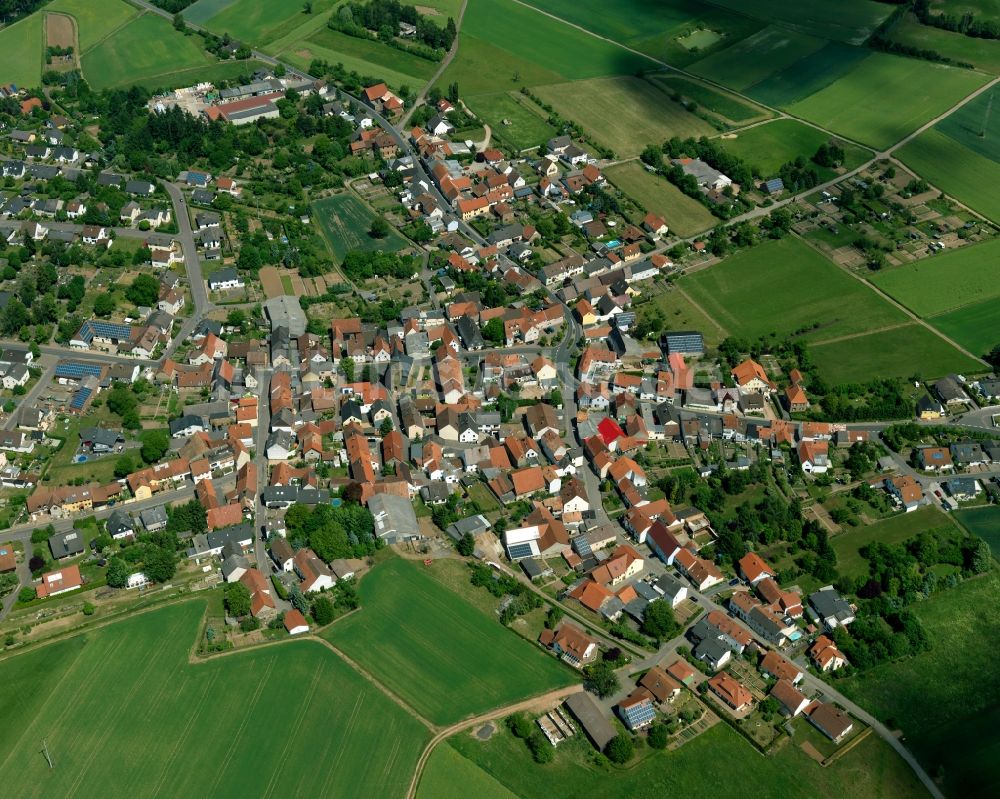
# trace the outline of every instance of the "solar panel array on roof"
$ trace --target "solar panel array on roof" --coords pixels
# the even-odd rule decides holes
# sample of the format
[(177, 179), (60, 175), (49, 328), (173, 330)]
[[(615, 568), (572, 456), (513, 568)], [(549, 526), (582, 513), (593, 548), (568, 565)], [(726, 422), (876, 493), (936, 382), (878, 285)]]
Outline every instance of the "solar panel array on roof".
[(92, 393), (92, 389), (88, 388), (80, 388), (75, 393), (70, 403), (70, 408), (73, 410), (82, 410), (87, 401), (90, 397)]
[(100, 377), (102, 368), (99, 364), (84, 363), (75, 361), (63, 361), (57, 365), (55, 374), (57, 378), (65, 378), (80, 379), (86, 376)]
[(120, 340), (127, 339), (131, 336), (131, 328), (129, 325), (91, 320), (89, 320), (83, 327), (89, 327), (93, 335), (104, 338)]

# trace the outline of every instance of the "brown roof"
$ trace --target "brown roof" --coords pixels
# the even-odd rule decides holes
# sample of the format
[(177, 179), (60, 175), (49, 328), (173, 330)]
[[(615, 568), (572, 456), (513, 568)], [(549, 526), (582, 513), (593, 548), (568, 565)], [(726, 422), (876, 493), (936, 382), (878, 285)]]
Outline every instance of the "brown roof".
[(658, 702), (664, 702), (669, 700), (675, 692), (680, 690), (681, 686), (661, 668), (654, 666), (641, 677), (638, 684), (647, 690), (656, 698)]
[(728, 704), (732, 707), (738, 709), (743, 707), (752, 701), (752, 696), (748, 689), (726, 672), (721, 672), (708, 681), (709, 687)]
[(798, 712), (806, 701), (806, 697), (789, 681), (785, 679), (779, 679), (770, 692), (771, 696), (778, 700), (791, 715)]
[(769, 650), (761, 662), (760, 666), (762, 670), (774, 676), (780, 680), (785, 680), (794, 683), (797, 677), (801, 675), (802, 671), (792, 663), (776, 652)]
[(284, 618), (284, 624), (286, 631), (290, 632), (297, 627), (302, 626), (308, 627), (307, 621), (301, 612), (295, 608), (286, 612)]
[(828, 703), (819, 703), (812, 711), (809, 717), (813, 724), (833, 740), (837, 740), (847, 733), (853, 725), (849, 715), (832, 704)]

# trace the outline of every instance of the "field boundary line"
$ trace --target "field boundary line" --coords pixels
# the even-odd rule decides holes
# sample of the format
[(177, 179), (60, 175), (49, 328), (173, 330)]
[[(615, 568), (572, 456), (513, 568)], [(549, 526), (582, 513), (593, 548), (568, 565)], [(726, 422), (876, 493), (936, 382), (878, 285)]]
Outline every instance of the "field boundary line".
[(681, 287), (678, 282), (674, 282), (674, 289), (683, 297), (695, 308), (711, 321), (714, 326), (726, 337), (729, 335), (729, 330), (720, 324), (715, 315), (710, 314)]
[(808, 342), (811, 347), (821, 346), (845, 341), (870, 335), (886, 332), (905, 327), (911, 326), (913, 322), (907, 321), (859, 332), (848, 334), (827, 339)]
[(81, 68), (82, 71), (82, 58), (84, 54), (90, 52), (133, 22), (148, 13), (143, 9), (139, 8), (129, 3), (127, 4), (137, 9), (138, 13), (121, 24), (107, 32), (98, 40), (84, 51), (80, 50)]

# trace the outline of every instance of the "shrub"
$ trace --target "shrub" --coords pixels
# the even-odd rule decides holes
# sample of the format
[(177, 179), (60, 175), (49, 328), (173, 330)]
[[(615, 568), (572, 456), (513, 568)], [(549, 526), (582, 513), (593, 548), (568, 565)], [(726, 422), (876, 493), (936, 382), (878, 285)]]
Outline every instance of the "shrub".
[(22, 603), (27, 603), (36, 599), (36, 592), (34, 588), (30, 586), (24, 586), (19, 592), (18, 597), (18, 601)]
[(605, 749), (605, 754), (611, 762), (621, 765), (626, 763), (633, 757), (635, 749), (632, 737), (624, 733), (620, 733), (608, 743)]
[(505, 719), (505, 723), (512, 734), (517, 738), (526, 739), (530, 737), (533, 731), (531, 723), (523, 713), (516, 713), (509, 716)]

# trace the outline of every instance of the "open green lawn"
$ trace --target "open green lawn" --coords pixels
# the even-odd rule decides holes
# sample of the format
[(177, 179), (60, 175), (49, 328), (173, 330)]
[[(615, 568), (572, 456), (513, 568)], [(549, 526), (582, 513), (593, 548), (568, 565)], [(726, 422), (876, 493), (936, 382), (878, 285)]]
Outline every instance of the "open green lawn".
[(327, 629), (324, 636), (412, 705), (414, 709), (436, 724), (446, 724), (571, 683), (574, 678), (569, 669), (501, 625), (497, 619), (471, 604), (423, 572), (422, 564), (397, 558), (376, 567), (360, 584), (362, 610)]
[(770, 25), (757, 33), (709, 56), (691, 65), (689, 71), (737, 90), (743, 90), (768, 78), (822, 48), (826, 44), (823, 40), (791, 31), (786, 28), (775, 25)]
[(535, 9), (506, 0), (469, 0), (463, 23), (458, 53), (440, 81), (442, 87), (457, 80), (463, 94), (469, 95), (514, 89), (523, 86), (613, 75), (634, 75), (637, 71), (655, 68), (655, 62), (540, 13)]
[(652, 75), (647, 78), (653, 84), (663, 89), (669, 94), (677, 91), (686, 99), (695, 103), (708, 111), (736, 124), (753, 122), (773, 115), (768, 110), (750, 103), (732, 94), (691, 79), (673, 76), (668, 73)]
[(325, 49), (366, 62), (370, 65), (366, 70), (358, 70), (364, 74), (378, 74), (382, 69), (386, 68), (409, 75), (412, 88), (426, 83), (438, 68), (440, 63), (403, 52), (383, 43), (358, 38), (323, 27), (302, 42), (299, 46), (308, 48), (315, 44)]
[(13, 83), (19, 87), (30, 88), (40, 87), (41, 81), (42, 56), (44, 48), (44, 13), (37, 12), (0, 31), (0, 84)]
[(715, 347), (725, 336), (725, 332), (711, 319), (704, 314), (688, 300), (681, 290), (651, 287), (644, 290), (643, 294), (633, 306), (640, 319), (657, 313), (664, 319), (664, 330), (695, 330), (701, 332), (707, 347)]
[(1000, 192), (995, 191), (1000, 182), (1000, 163), (964, 146), (935, 128), (925, 132), (899, 150), (896, 156), (910, 168), (933, 185), (975, 210), (995, 221), (1000, 221)]
[(946, 796), (995, 796), (1000, 790), (1000, 736), (996, 735), (1000, 716), (1000, 673), (994, 664), (1000, 643), (1000, 605), (996, 600), (1000, 587), (1000, 577), (994, 572), (935, 594), (911, 607), (925, 627), (932, 645), (931, 650), (906, 660), (877, 667), (860, 676), (838, 683), (839, 689), (883, 719), (902, 729), (909, 745), (931, 775), (942, 767)]
[(928, 322), (973, 353), (982, 356), (988, 354), (1000, 341), (1000, 296), (962, 307), (957, 310), (927, 318)]
[(671, 232), (684, 237), (712, 228), (715, 218), (704, 205), (686, 195), (664, 178), (648, 172), (637, 160), (610, 167), (604, 173), (614, 185), (648, 211), (661, 215), (666, 220)]
[(526, 98), (522, 100), (514, 92), (496, 92), (491, 94), (477, 95), (466, 99), (467, 106), (480, 118), (490, 125), (494, 137), (516, 150), (520, 150), (542, 145), (557, 133), (556, 128), (551, 125), (538, 113), (532, 110), (534, 104)]
[(313, 203), (313, 209), (322, 231), (338, 259), (342, 261), (347, 252), (354, 249), (371, 250), (397, 251), (406, 246), (406, 242), (393, 228), (385, 239), (375, 239), (368, 232), (375, 215), (353, 194), (344, 193), (320, 200)]
[(960, 33), (921, 24), (913, 14), (906, 14), (892, 29), (892, 40), (909, 46), (927, 50), (932, 50), (959, 63), (970, 63), (981, 69), (994, 73), (1000, 72), (1000, 41), (966, 36)]
[[(923, 797), (927, 794), (905, 763), (880, 739), (872, 735), (831, 766), (824, 769), (791, 743), (770, 756), (761, 756), (739, 734), (722, 722), (673, 751), (659, 752), (645, 748), (644, 757), (625, 769), (593, 765), (590, 744), (579, 734), (559, 745), (552, 763), (541, 766), (534, 764), (525, 744), (503, 729), (485, 743), (462, 733), (441, 744), (451, 746), (522, 799), (592, 796), (644, 799), (702, 795), (709, 780), (712, 796), (718, 799), (744, 799), (749, 796), (780, 797), (784, 799), (839, 799), (849, 796), (908, 798)], [(718, 768), (723, 762), (727, 773), (738, 774), (740, 779), (720, 778)], [(432, 799), (432, 795), (421, 791), (418, 799)]]
[(892, 10), (885, 5), (871, 0), (839, 0), (835, 4), (824, 0), (713, 0), (715, 4), (746, 14), (777, 23), (816, 36), (861, 45)]
[(940, 377), (951, 372), (982, 373), (986, 366), (966, 356), (931, 331), (915, 322), (901, 327), (824, 344), (816, 342), (810, 351), (822, 374), (831, 384), (842, 384), (868, 380), (877, 377), (895, 377), (908, 378), (917, 374), (926, 379)]
[(649, 144), (659, 144), (674, 136), (682, 138), (697, 137), (714, 133), (713, 127), (672, 100), (662, 91), (647, 81), (630, 76), (593, 79), (545, 86), (536, 89), (536, 93), (563, 117), (577, 122), (600, 144), (611, 149), (620, 157), (636, 156)]
[(1000, 506), (992, 505), (956, 511), (954, 515), (957, 520), (971, 532), (987, 541), (990, 545), (995, 557), (1000, 557)]
[(85, 52), (116, 29), (122, 26), (136, 16), (139, 10), (122, 0), (55, 0), (44, 7), (46, 11), (60, 12), (72, 15), (77, 21), (78, 35), (81, 52)]
[(83, 55), (82, 65), (85, 78), (95, 90), (131, 85), (140, 80), (145, 80), (201, 66), (208, 67), (219, 62), (200, 47), (201, 37), (183, 35), (175, 31), (168, 20), (147, 12), (131, 21)]
[(870, 50), (837, 42), (827, 42), (823, 46), (746, 88), (745, 92), (756, 100), (773, 106), (786, 107), (830, 85), (849, 72), (870, 55)]
[[(88, 796), (110, 797), (223, 795), (348, 796), (404, 796), (419, 753), (430, 735), (425, 728), (318, 642), (306, 640), (241, 653), (193, 665), (187, 659), (205, 608), (202, 602), (192, 601), (138, 616), (0, 662), (0, 700), (5, 722), (0, 728), (0, 775), (8, 795), (17, 797)], [(40, 751), (40, 741), (45, 738), (56, 767), (50, 771)]]
[(830, 540), (837, 555), (837, 570), (843, 574), (853, 577), (859, 577), (868, 573), (868, 562), (860, 555), (860, 549), (871, 543), (895, 544), (909, 539), (921, 532), (942, 527), (953, 528), (952, 524), (946, 515), (934, 506), (928, 506), (909, 513), (903, 513), (869, 526), (857, 528), (845, 528), (847, 531), (835, 536)]
[[(792, 119), (778, 119), (768, 123), (730, 134), (718, 140), (720, 145), (755, 168), (763, 177), (776, 175), (782, 165), (800, 156), (809, 161), (820, 146), (832, 141), (828, 135), (812, 127)], [(836, 139), (832, 139), (843, 147), (845, 154), (845, 166), (849, 171), (864, 162), (870, 154), (861, 148)], [(813, 165), (824, 177), (834, 177), (834, 171)]]
[(700, 305), (733, 335), (754, 338), (774, 332), (781, 337), (802, 330), (808, 340), (824, 340), (906, 321), (905, 315), (797, 238), (789, 237), (778, 241), (770, 241), (740, 252), (711, 267), (682, 278), (679, 283)]
[(1000, 239), (994, 239), (987, 242), (950, 251), (897, 268), (878, 273), (871, 279), (877, 286), (914, 312), (922, 316), (940, 313), (987, 300), (1000, 297)]
[[(266, 43), (292, 30), (307, 21), (309, 15), (303, 14), (303, 3), (281, 0), (200, 0), (183, 12), (186, 18), (220, 35), (227, 33), (239, 41), (259, 45)], [(313, 0), (313, 15), (319, 14), (335, 4), (334, 0)]]
[(877, 147), (886, 147), (895, 143), (976, 89), (987, 80), (986, 76), (966, 70), (934, 64), (920, 60), (874, 52), (854, 69), (829, 86), (790, 106), (791, 112), (852, 139)]
[(513, 793), (492, 776), (463, 756), (446, 743), (441, 743), (433, 751), (426, 765), (418, 786), (417, 799), (465, 799), (470, 796), (474, 796), (478, 799), (517, 799), (517, 795)]

